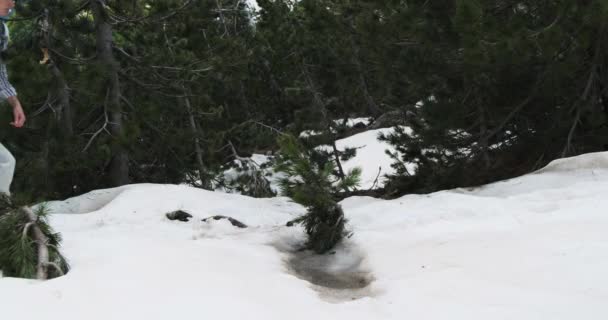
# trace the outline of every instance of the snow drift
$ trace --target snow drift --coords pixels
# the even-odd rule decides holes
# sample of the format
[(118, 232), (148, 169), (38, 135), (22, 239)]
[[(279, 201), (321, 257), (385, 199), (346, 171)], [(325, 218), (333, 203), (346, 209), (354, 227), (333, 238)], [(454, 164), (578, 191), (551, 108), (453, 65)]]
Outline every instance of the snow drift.
[[(533, 174), (472, 189), (457, 189), (426, 195), (410, 195), (390, 201), (361, 197), (348, 198), (341, 203), (354, 233), (333, 255), (308, 261), (308, 265), (320, 264), (322, 271), (339, 276), (345, 272), (363, 272), (368, 282), (361, 288), (342, 286), (334, 289), (315, 282), (301, 270), (295, 270), (290, 262), (303, 238), (302, 229), (285, 227), (286, 222), (303, 213), (304, 209), (284, 198), (254, 199), (238, 195), (208, 192), (181, 186), (155, 185), (134, 185), (116, 189), (96, 191), (76, 198), (49, 204), (55, 212), (51, 220), (53, 227), (64, 235), (64, 252), (74, 268), (67, 276), (47, 282), (0, 278), (0, 310), (3, 318), (11, 319), (269, 319), (604, 319), (608, 317), (605, 301), (608, 297), (608, 216), (604, 208), (608, 207), (608, 153), (597, 153), (558, 161)], [(231, 216), (249, 225), (246, 229), (235, 228), (224, 220), (202, 223), (201, 219), (213, 215)], [(188, 223), (166, 220), (164, 213), (182, 209), (195, 217)], [(373, 159), (366, 167), (375, 167)]]

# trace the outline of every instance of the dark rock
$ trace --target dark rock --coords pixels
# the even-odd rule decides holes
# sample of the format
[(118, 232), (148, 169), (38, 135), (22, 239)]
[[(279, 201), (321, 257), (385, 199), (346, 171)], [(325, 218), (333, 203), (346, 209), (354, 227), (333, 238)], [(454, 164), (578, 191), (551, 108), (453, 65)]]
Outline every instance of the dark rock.
[(353, 128), (358, 129), (363, 129), (367, 127), (368, 126), (364, 123), (362, 122), (358, 122), (353, 125)]
[(170, 220), (178, 220), (184, 222), (188, 222), (190, 218), (194, 217), (190, 214), (184, 211), (180, 210), (177, 211), (166, 213), (167, 218)]
[(373, 130), (383, 128), (388, 128), (393, 127), (399, 125), (404, 125), (406, 117), (405, 116), (405, 112), (402, 110), (392, 110), (383, 114), (373, 121), (367, 128)]
[(209, 217), (202, 220), (204, 222), (208, 222), (211, 220), (217, 220), (226, 219), (234, 226), (240, 228), (247, 228), (248, 226), (238, 220), (234, 219), (234, 218), (221, 215), (217, 215), (215, 216)]
[(303, 222), (305, 217), (303, 216), (297, 218), (287, 222), (286, 225), (287, 227), (291, 227), (295, 226), (295, 225)]

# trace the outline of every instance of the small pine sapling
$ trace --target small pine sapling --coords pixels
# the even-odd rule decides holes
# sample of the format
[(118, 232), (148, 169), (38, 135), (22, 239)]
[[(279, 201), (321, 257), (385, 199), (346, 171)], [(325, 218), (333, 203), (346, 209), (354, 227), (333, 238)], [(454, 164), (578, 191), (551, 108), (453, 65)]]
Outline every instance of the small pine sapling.
[(48, 211), (44, 206), (40, 206), (33, 212), (28, 206), (16, 206), (7, 195), (0, 195), (0, 268), (4, 276), (44, 280), (62, 276), (70, 269), (66, 260), (59, 251), (59, 247), (61, 240), (60, 234), (54, 232), (47, 222)]
[(307, 248), (321, 254), (331, 250), (345, 235), (345, 220), (343, 210), (333, 197), (337, 192), (354, 188), (359, 184), (361, 169), (351, 170), (342, 180), (336, 176), (335, 165), (331, 160), (321, 165), (311, 161), (311, 155), (292, 135), (284, 135), (279, 138), (280, 152), (277, 159), (276, 172), (283, 172), (284, 176), (280, 181), (282, 193), (307, 208), (307, 213), (293, 222), (302, 223), (308, 236)]

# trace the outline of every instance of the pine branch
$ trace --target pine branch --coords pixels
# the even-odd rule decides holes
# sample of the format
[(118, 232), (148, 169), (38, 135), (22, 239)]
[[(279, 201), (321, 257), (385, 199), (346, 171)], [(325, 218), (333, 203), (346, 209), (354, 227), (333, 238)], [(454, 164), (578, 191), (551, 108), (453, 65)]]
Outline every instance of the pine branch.
[(21, 206), (13, 204), (9, 197), (4, 197), (1, 202), (5, 210), (0, 216), (0, 268), (6, 276), (29, 278), (44, 280), (63, 275), (69, 270), (69, 266), (58, 249), (61, 238), (59, 234), (53, 233), (51, 228), (46, 221), (46, 210), (43, 206), (34, 211), (27, 206)]

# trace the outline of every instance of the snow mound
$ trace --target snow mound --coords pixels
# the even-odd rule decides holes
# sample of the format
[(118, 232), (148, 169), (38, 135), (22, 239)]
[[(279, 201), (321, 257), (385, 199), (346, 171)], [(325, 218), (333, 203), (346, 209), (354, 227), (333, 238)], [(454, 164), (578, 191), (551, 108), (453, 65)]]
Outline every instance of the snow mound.
[(463, 189), (456, 190), (459, 192), (480, 196), (499, 197), (511, 197), (521, 195), (532, 195), (542, 192), (544, 193), (550, 191), (556, 195), (561, 193), (560, 189), (566, 189), (574, 193), (586, 192), (583, 190), (576, 190), (577, 186), (586, 184), (590, 182), (593, 183), (603, 184), (601, 177), (608, 172), (608, 152), (593, 153), (585, 154), (579, 156), (555, 160), (543, 168), (533, 173), (519, 177), (498, 182), (475, 188)]
[(543, 168), (535, 172), (537, 173), (560, 172), (587, 169), (599, 169), (604, 170), (608, 169), (608, 152), (597, 152), (595, 153), (590, 153), (572, 157), (555, 160), (553, 161)]
[[(608, 204), (608, 173), (604, 160), (608, 154), (602, 153), (561, 160), (536, 173), (478, 188), (449, 190), (426, 195), (410, 195), (390, 201), (363, 197), (352, 197), (341, 202), (354, 235), (331, 255), (317, 256), (293, 251), (305, 238), (301, 227), (287, 228), (284, 223), (305, 212), (303, 208), (283, 198), (255, 199), (233, 194), (215, 193), (183, 186), (159, 185), (134, 185), (116, 189), (102, 190), (51, 205), (55, 213), (50, 218), (51, 225), (64, 236), (63, 251), (72, 264), (72, 271), (64, 277), (45, 282), (0, 278), (0, 307), (4, 319), (94, 319), (310, 319), (480, 319), (607, 319), (605, 303), (608, 292), (608, 216), (604, 213)], [(205, 223), (200, 220), (213, 215), (231, 216), (247, 224), (250, 228), (239, 229), (222, 220)], [(190, 222), (169, 221), (163, 214), (180, 209), (195, 216)], [(354, 286), (357, 279), (369, 280), (360, 287)], [(36, 308), (24, 306), (24, 301), (31, 302)]]
[(54, 212), (78, 214), (82, 214), (100, 210), (106, 205), (114, 199), (128, 187), (120, 187), (109, 189), (95, 190), (85, 194), (62, 201), (54, 201), (46, 202), (45, 204), (50, 210)]

